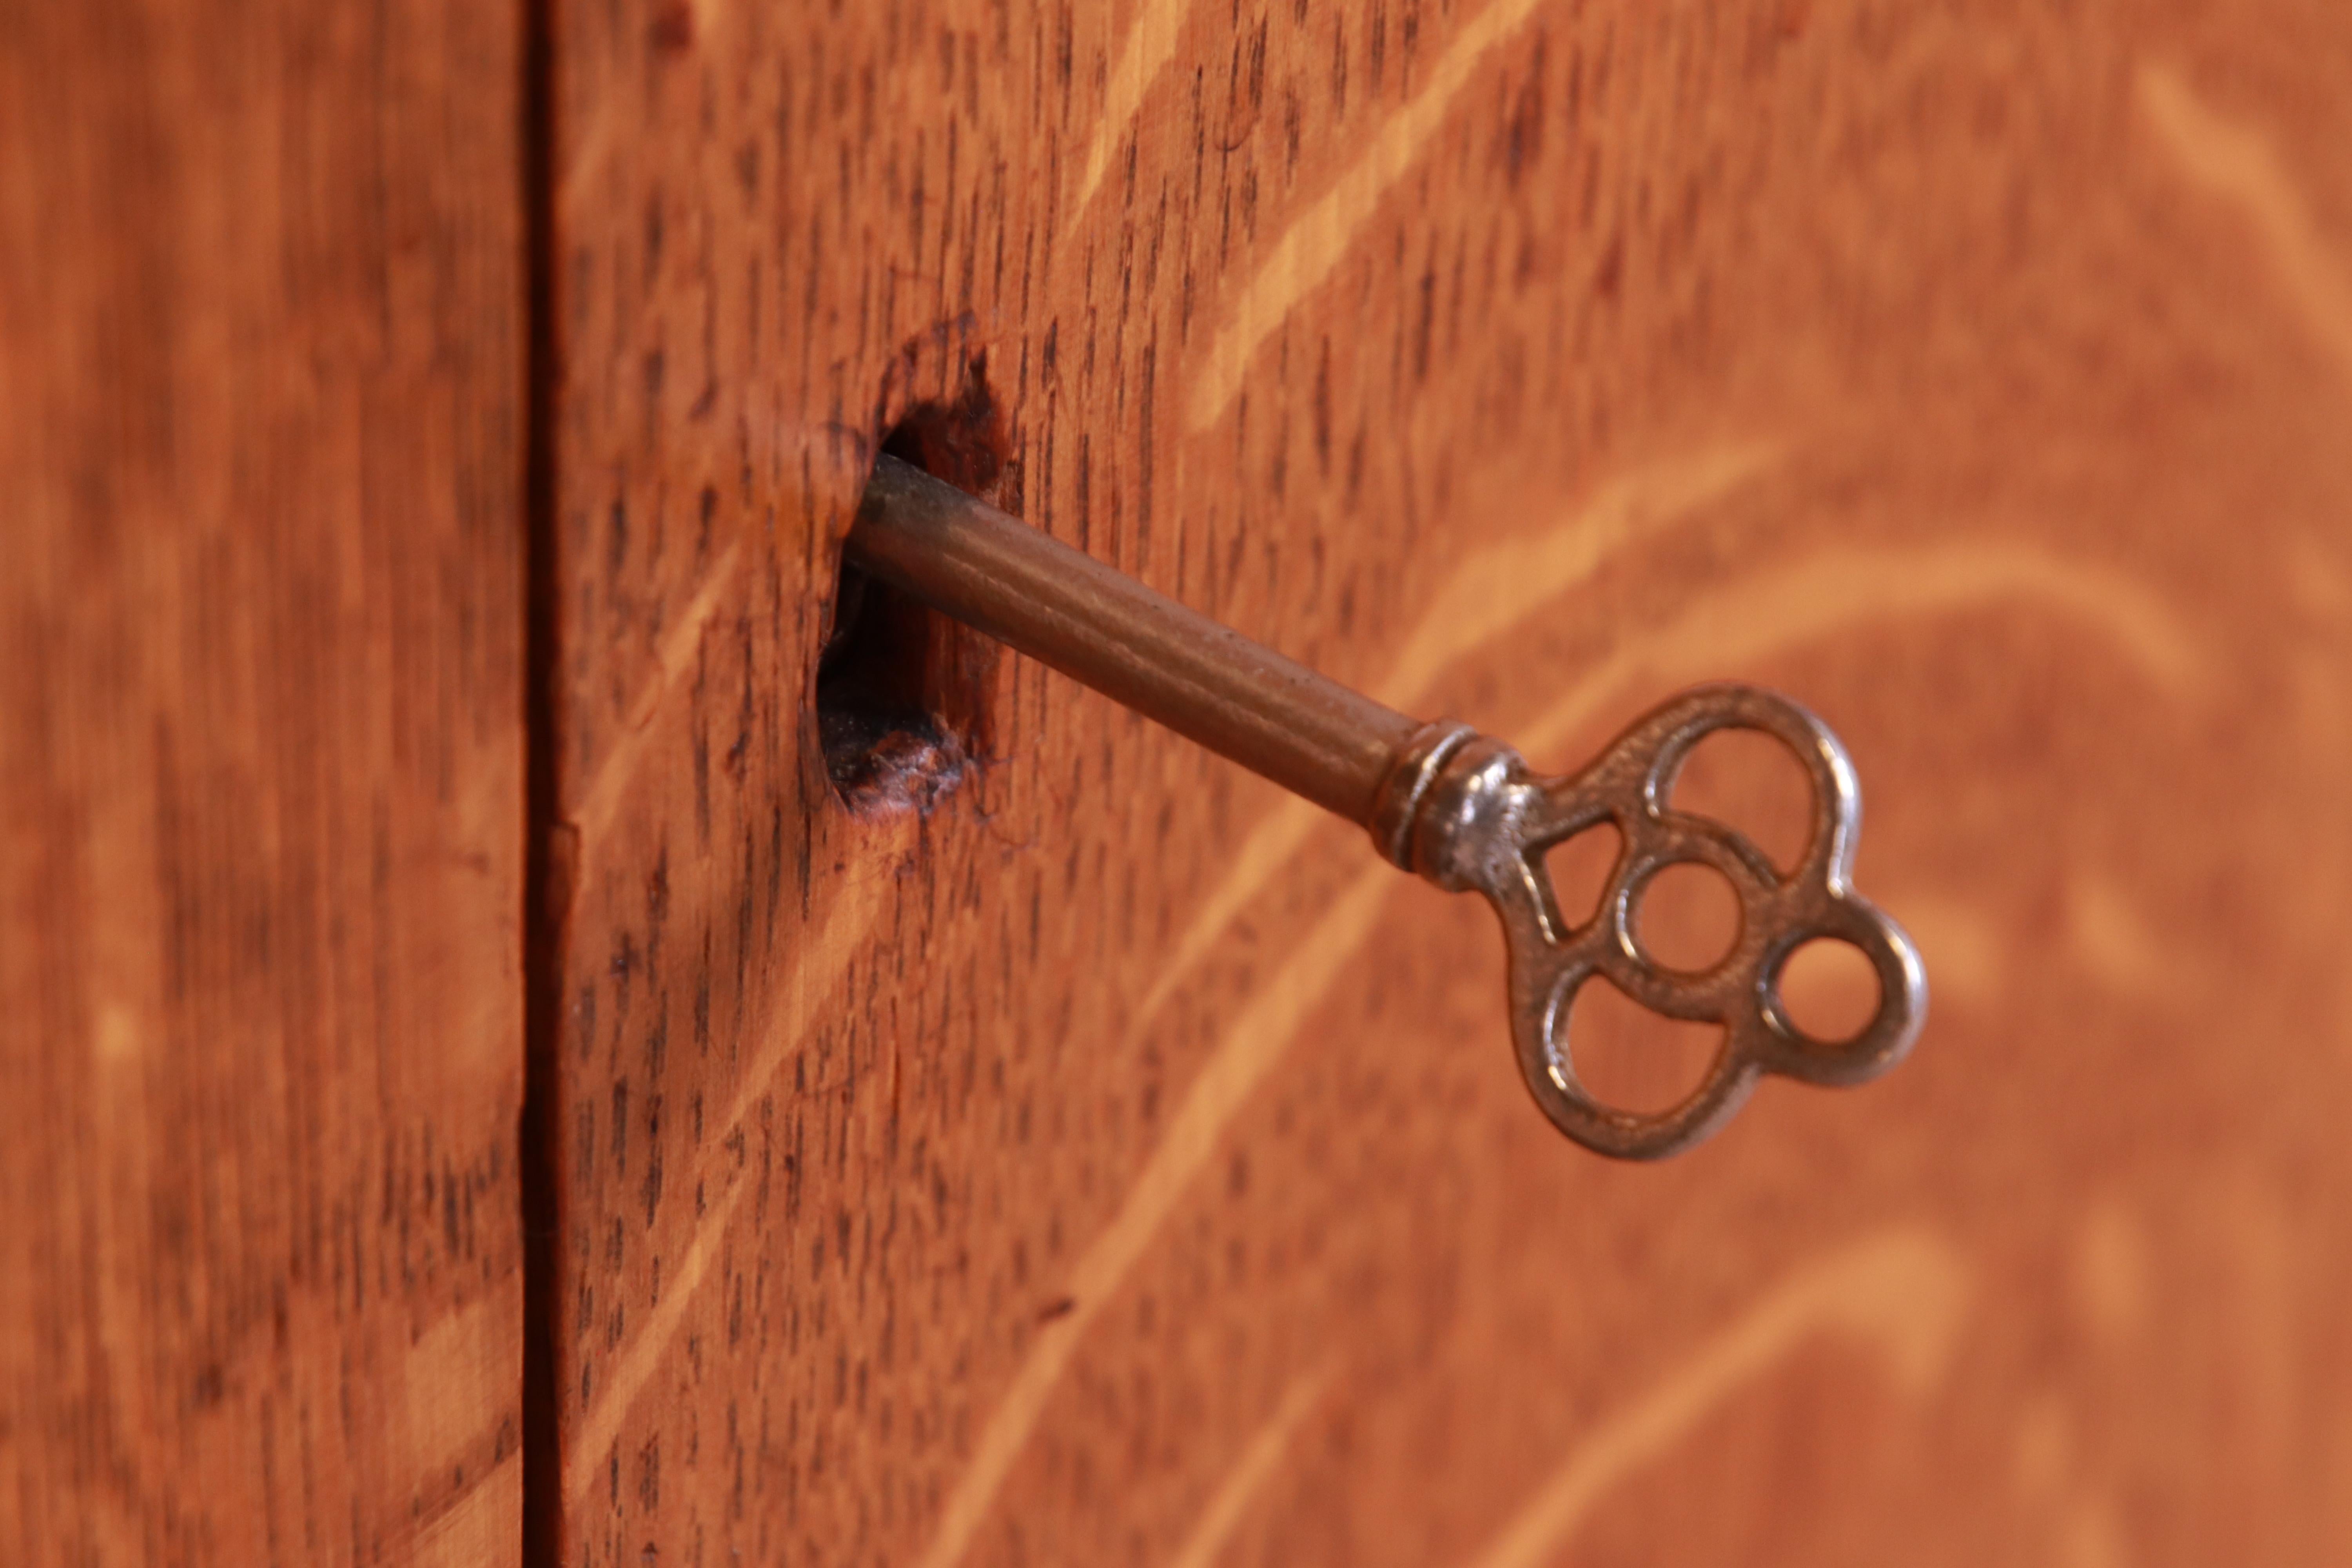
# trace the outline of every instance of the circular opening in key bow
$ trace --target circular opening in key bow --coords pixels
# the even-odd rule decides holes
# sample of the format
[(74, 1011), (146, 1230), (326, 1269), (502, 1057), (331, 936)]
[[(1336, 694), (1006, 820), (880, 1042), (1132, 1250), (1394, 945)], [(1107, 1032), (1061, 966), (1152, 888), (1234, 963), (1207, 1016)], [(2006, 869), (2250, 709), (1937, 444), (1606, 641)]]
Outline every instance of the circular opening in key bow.
[(1877, 1017), (1884, 1001), (1878, 973), (1869, 956), (1853, 943), (1832, 938), (1816, 938), (1798, 945), (1783, 962), (1774, 983), (1783, 1017), (1802, 1036), (1822, 1045), (1841, 1045), (1857, 1038)]
[(1670, 1018), (1643, 1006), (1601, 975), (1587, 979), (1563, 1004), (1559, 1040), (1580, 1088), (1596, 1102), (1612, 1110), (1647, 1116), (1662, 1114), (1685, 1102), (1706, 1083), (1722, 1051), (1725, 1031), (1722, 1025)]
[(1740, 900), (1729, 879), (1720, 870), (1698, 861), (1677, 861), (1662, 868), (1632, 891), (1631, 931), (1645, 957), (1661, 967), (1685, 973), (1701, 973), (1721, 962), (1736, 946), (1741, 931)]
[(1804, 764), (1779, 737), (1760, 730), (1727, 726), (1701, 738), (1684, 762), (1665, 798), (1674, 811), (1709, 818), (1743, 835), (1785, 875), (1794, 870), (1808, 853), (1814, 830), (1815, 794)]

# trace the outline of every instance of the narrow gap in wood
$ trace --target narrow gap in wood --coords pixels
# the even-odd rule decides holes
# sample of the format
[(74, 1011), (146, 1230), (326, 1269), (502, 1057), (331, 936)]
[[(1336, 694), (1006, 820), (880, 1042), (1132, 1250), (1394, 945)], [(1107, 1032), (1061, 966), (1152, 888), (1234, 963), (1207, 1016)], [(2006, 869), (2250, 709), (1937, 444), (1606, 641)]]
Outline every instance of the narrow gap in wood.
[(552, 1141), (563, 929), (570, 900), (571, 846), (561, 823), (557, 776), (559, 638), (556, 426), (559, 366), (555, 311), (553, 0), (520, 0), (520, 196), (524, 208), (524, 314), (527, 334), (524, 617), (527, 640), (523, 707), (525, 728), (525, 1081), (518, 1143), (524, 1242), (522, 1438), (523, 1495), (520, 1559), (523, 1568), (554, 1568), (562, 1555), (562, 1500), (554, 1326), (559, 1209)]

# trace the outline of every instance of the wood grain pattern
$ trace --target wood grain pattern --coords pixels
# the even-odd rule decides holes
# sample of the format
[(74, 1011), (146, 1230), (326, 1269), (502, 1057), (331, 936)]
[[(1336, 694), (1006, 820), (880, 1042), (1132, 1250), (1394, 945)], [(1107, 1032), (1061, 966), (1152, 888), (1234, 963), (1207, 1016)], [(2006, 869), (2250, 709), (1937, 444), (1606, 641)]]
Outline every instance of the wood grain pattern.
[(375, 8), (163, 3), (0, 7), (0, 1562), (33, 1564), (512, 1563), (520, 1555), (521, 1259), (515, 1127), (521, 1092), (522, 316), (516, 13), (467, 3)]
[[(2322, 1561), (2352, 1534), (2352, 1348), (2344, 1332), (2352, 988), (2340, 955), (2352, 862), (2352, 26), (2319, 0), (1951, 5), (1348, 0), (751, 5), (560, 4), (554, 195), (562, 1013), (551, 1073), (561, 1222), (553, 1294), (563, 1562), (1531, 1563), (1573, 1561)], [(1397, 879), (1349, 832), (1021, 659), (998, 670), (992, 758), (928, 816), (851, 816), (827, 791), (810, 714), (836, 544), (880, 433), (982, 375), (1002, 404), (1029, 520), (1391, 702), (1466, 717), (1564, 766), (1679, 683), (1758, 678), (1813, 702), (1851, 742), (1872, 805), (1860, 875), (1923, 941), (1937, 1009), (1915, 1063), (1864, 1093), (1769, 1092), (1716, 1144), (1665, 1169), (1613, 1169), (1561, 1144), (1524, 1101), (1502, 1033), (1500, 951), (1484, 912)]]

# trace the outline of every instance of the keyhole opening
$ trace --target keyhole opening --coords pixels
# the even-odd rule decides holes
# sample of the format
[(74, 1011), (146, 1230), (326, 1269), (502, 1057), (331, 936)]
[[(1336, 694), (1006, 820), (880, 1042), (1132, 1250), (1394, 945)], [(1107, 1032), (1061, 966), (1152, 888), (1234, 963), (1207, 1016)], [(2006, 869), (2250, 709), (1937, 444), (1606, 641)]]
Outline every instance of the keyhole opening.
[[(845, 564), (839, 574), (815, 679), (818, 727), (829, 783), (843, 804), (860, 816), (885, 816), (909, 809), (927, 814), (992, 751), (998, 644)], [(984, 355), (966, 365), (961, 388), (953, 401), (920, 403), (884, 436), (881, 450), (1009, 510), (1019, 509), (1019, 475), (985, 372)]]

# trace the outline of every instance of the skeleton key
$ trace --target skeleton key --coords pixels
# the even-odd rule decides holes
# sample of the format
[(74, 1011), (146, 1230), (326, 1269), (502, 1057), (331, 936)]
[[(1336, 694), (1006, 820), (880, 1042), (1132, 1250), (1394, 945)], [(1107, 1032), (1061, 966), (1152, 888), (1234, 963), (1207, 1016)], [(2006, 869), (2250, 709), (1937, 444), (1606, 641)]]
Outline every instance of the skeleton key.
[[(1766, 1072), (1825, 1085), (1854, 1085), (1884, 1072), (1906, 1054), (1925, 1016), (1927, 986), (1915, 946), (1896, 924), (1848, 886), (1861, 796), (1842, 744), (1815, 716), (1785, 698), (1754, 687), (1721, 683), (1686, 690), (1642, 718), (1575, 775), (1538, 778), (1509, 746), (1454, 721), (1418, 722), (1251, 641), (907, 464), (881, 457), (845, 547), (846, 563), (1368, 829), (1384, 858), (1450, 891), (1475, 889), (1495, 908), (1507, 936), (1511, 1028), (1522, 1074), (1539, 1107), (1569, 1138), (1610, 1157), (1653, 1160), (1683, 1151), (1722, 1125)], [(1580, 988), (1598, 975), (1660, 1016), (1721, 1025), (1724, 1036), (1704, 1081), (1667, 1110), (1641, 1114), (1602, 1105), (1578, 1080), (1567, 1046), (1568, 1018)], [(1809, 843), (1794, 870), (1784, 872), (1738, 831), (1670, 805), (1675, 777), (1700, 739), (1724, 729), (1757, 730), (1778, 739), (1805, 767), (1812, 795)], [(1640, 900), (1661, 870), (1692, 861), (1715, 868), (1736, 890), (1740, 929), (1728, 952), (1702, 972), (1678, 972), (1654, 960), (1636, 935)], [(1819, 938), (1851, 944), (1869, 960), (1880, 994), (1874, 1018), (1849, 1040), (1816, 1040), (1793, 1024), (1780, 998), (1781, 972), (1796, 948)], [(1547, 849), (1603, 822), (1614, 826), (1622, 846), (1597, 912), (1580, 926), (1563, 919), (1544, 863)]]

